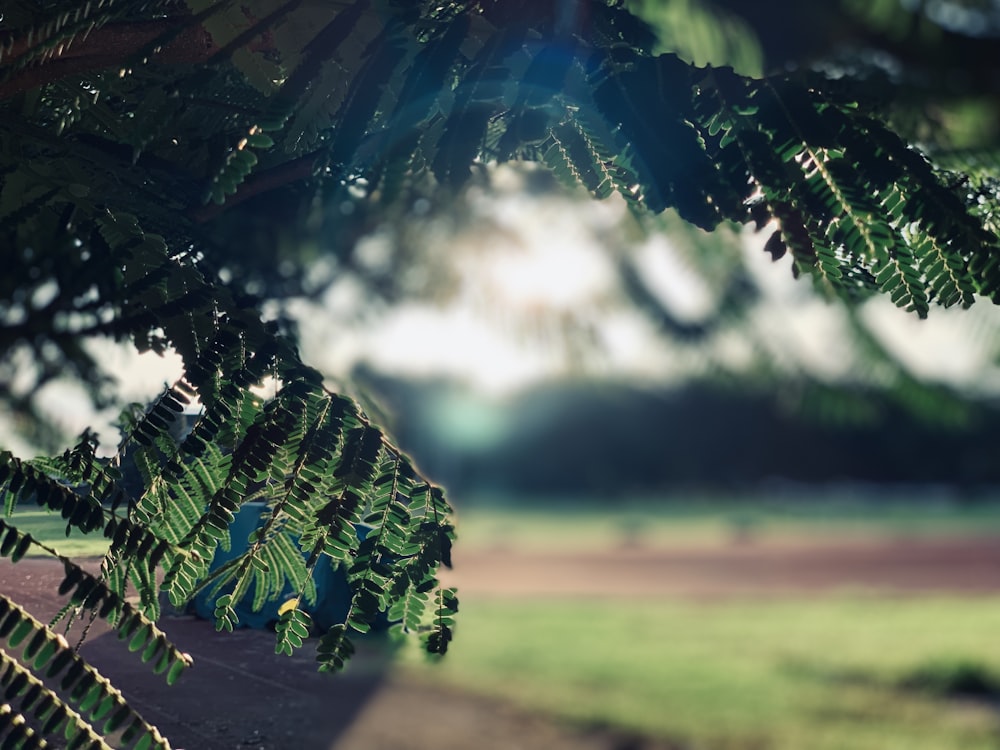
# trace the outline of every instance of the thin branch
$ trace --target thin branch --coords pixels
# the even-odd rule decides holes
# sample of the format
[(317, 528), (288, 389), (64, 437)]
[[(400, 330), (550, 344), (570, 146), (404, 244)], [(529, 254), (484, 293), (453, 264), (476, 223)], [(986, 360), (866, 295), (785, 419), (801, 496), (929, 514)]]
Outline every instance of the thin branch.
[[(13, 70), (18, 60), (33, 49), (22, 38), (15, 40), (8, 55), (4, 59), (3, 66), (9, 73), (0, 85), (0, 100), (69, 76), (101, 70), (125, 67), (132, 57), (165, 36), (175, 31), (180, 20), (169, 19), (146, 22), (113, 24), (96, 29), (85, 38), (80, 38), (72, 44), (60, 47), (55, 55), (36, 65), (30, 63), (21, 70)], [(152, 53), (149, 58), (161, 63), (194, 64), (208, 60), (218, 49), (206, 30), (200, 25), (188, 25)]]
[(262, 193), (311, 177), (316, 163), (320, 156), (320, 152), (314, 152), (289, 161), (268, 170), (260, 172), (240, 186), (235, 194), (229, 198), (221, 205), (207, 205), (194, 210), (191, 215), (192, 220), (199, 225), (205, 223), (242, 202)]

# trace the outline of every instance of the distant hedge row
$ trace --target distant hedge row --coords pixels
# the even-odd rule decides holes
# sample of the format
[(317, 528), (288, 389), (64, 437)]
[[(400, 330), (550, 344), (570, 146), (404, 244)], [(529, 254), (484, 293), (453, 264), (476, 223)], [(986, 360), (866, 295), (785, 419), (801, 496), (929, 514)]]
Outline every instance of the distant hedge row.
[(854, 394), (853, 403), (864, 403), (866, 418), (837, 419), (836, 402), (825, 412), (786, 406), (773, 392), (739, 390), (702, 384), (664, 391), (637, 390), (624, 385), (582, 383), (543, 386), (527, 392), (501, 408), (512, 428), (484, 446), (444, 441), (426, 416), (435, 409), (418, 407), (448, 394), (446, 386), (380, 381), (377, 388), (385, 393), (397, 418), (401, 442), (412, 449), (429, 474), (456, 491), (494, 490), (527, 493), (636, 491), (695, 484), (744, 485), (778, 478), (804, 482), (944, 483), (970, 487), (1000, 483), (1000, 463), (997, 459), (1000, 412), (990, 404), (965, 404), (962, 419), (922, 419), (879, 394)]

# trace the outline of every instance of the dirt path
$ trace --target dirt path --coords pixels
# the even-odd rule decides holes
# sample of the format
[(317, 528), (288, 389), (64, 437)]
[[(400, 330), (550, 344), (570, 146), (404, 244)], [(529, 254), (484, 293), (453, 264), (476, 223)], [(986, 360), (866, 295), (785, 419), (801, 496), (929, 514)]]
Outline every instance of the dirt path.
[[(254, 630), (219, 635), (204, 621), (183, 617), (167, 619), (162, 625), (179, 647), (193, 655), (196, 665), (176, 688), (168, 688), (107, 632), (97, 629), (83, 646), (84, 653), (121, 688), (148, 720), (159, 725), (176, 747), (188, 750), (384, 750), (679, 750), (673, 746), (615, 732), (584, 731), (485, 699), (415, 682), (392, 671), (389, 655), (376, 643), (365, 643), (348, 673), (334, 677), (316, 673), (310, 648), (290, 658), (273, 654), (273, 634)], [(459, 552), (452, 580), (467, 597), (504, 596), (617, 596), (721, 598), (819, 594), (840, 588), (871, 589), (899, 594), (958, 592), (969, 594), (1000, 593), (1000, 538), (821, 544), (756, 544), (679, 551), (627, 549), (573, 555), (515, 554), (509, 551)], [(40, 617), (49, 618), (59, 605), (55, 595), (62, 569), (48, 560), (24, 560), (16, 566), (0, 561), (0, 589)]]

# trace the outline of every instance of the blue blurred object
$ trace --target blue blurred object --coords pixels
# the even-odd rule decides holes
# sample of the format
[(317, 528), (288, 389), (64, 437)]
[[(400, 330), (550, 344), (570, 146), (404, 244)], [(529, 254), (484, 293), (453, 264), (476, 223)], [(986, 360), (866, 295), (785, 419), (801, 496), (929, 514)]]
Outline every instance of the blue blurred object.
[[(339, 566), (332, 565), (330, 558), (323, 556), (317, 564), (313, 574), (318, 598), (313, 606), (303, 601), (301, 608), (310, 614), (315, 624), (324, 630), (344, 621), (350, 605), (351, 591), (344, 570)], [(228, 552), (218, 548), (209, 570), (214, 571), (246, 551), (250, 534), (262, 523), (262, 517), (268, 505), (262, 502), (248, 502), (241, 507), (230, 528), (232, 543)], [(278, 597), (266, 602), (258, 612), (253, 610), (255, 584), (251, 584), (248, 593), (232, 606), (238, 616), (239, 626), (254, 629), (266, 629), (279, 619), (278, 608), (288, 599), (297, 593), (288, 583)], [(198, 593), (192, 601), (190, 607), (197, 616), (214, 621), (215, 600), (232, 587), (213, 592), (211, 586)], [(363, 540), (370, 528), (361, 525), (357, 529), (359, 538)]]

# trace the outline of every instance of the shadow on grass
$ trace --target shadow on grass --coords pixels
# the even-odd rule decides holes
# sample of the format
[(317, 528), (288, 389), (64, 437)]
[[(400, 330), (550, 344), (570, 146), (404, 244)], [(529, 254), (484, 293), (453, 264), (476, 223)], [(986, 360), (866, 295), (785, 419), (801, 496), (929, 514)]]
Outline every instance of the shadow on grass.
[(943, 658), (925, 662), (907, 671), (896, 680), (896, 687), (910, 691), (914, 691), (942, 698), (971, 698), (989, 701), (1000, 701), (1000, 677), (997, 673), (976, 660), (965, 658)]
[(881, 689), (919, 694), (933, 698), (948, 699), (979, 700), (991, 703), (1000, 703), (1000, 674), (974, 658), (942, 656), (928, 659), (892, 675), (881, 674), (874, 671), (854, 668), (845, 668), (798, 660), (787, 662), (781, 667), (786, 673), (803, 680)]

